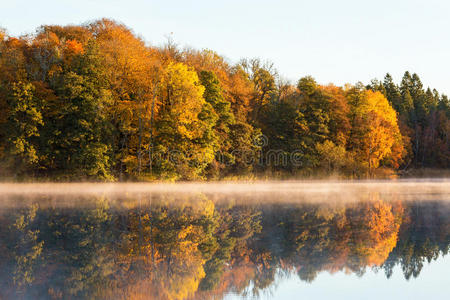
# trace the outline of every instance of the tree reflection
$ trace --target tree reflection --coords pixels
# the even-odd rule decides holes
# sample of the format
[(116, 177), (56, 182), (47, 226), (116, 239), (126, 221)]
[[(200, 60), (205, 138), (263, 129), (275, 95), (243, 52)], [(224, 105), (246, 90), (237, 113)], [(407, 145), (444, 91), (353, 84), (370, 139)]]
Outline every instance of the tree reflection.
[(375, 194), (364, 201), (338, 204), (322, 203), (286, 203), (246, 204), (236, 199), (215, 202), (204, 195), (170, 196), (166, 195), (138, 196), (115, 200), (102, 197), (83, 199), (84, 206), (61, 207), (49, 205), (39, 207), (40, 200), (19, 209), (2, 209), (0, 216), (0, 298), (42, 298), (65, 299), (88, 298), (119, 299), (201, 299), (220, 298), (228, 292), (257, 295), (274, 284), (279, 275), (296, 273), (302, 281), (311, 282), (323, 271), (355, 273), (362, 276), (368, 268), (383, 269), (389, 279), (395, 266), (400, 265), (406, 279), (419, 276), (423, 264), (448, 253), (450, 241), (449, 205), (437, 202), (415, 202), (385, 201)]

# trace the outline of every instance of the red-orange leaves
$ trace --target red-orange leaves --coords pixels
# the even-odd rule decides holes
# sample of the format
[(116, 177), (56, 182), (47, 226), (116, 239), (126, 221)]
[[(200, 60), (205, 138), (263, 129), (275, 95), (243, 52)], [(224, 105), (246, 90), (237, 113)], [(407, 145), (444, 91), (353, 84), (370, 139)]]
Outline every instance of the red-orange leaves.
[(65, 44), (65, 48), (66, 54), (73, 55), (80, 54), (84, 53), (84, 49), (82, 44), (76, 40), (67, 40)]

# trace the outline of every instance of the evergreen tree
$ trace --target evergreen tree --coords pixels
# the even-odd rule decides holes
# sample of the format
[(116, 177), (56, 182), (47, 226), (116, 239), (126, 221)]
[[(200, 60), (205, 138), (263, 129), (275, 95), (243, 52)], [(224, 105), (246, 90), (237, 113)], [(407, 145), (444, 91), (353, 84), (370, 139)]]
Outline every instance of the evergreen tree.
[(387, 73), (384, 79), (383, 85), (385, 90), (386, 90), (386, 97), (389, 101), (393, 107), (400, 115), (404, 115), (408, 113), (408, 105), (403, 99), (399, 89), (395, 83), (394, 84), (392, 76), (388, 73)]

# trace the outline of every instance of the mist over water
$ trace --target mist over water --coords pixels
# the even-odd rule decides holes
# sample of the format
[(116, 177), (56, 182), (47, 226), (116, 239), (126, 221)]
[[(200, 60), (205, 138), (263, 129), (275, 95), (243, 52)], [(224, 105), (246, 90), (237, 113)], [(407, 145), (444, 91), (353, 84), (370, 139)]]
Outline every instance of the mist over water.
[(7, 198), (13, 196), (19, 196), (32, 197), (45, 195), (62, 197), (103, 195), (111, 198), (115, 198), (127, 195), (161, 195), (166, 194), (174, 196), (202, 193), (220, 199), (230, 196), (238, 196), (247, 200), (256, 201), (262, 200), (271, 202), (276, 201), (323, 201), (323, 199), (344, 201), (371, 200), (365, 196), (376, 194), (389, 198), (394, 196), (396, 200), (450, 200), (450, 179), (409, 179), (407, 180), (387, 180), (335, 181), (266, 181), (244, 182), (200, 182), (164, 183), (0, 183), (0, 197), (4, 198), (0, 205), (4, 205)]
[[(286, 299), (303, 295), (308, 298), (330, 298), (323, 291), (335, 292), (334, 297), (364, 299), (394, 295), (398, 298), (408, 295), (428, 295), (432, 298), (444, 298), (448, 291), (441, 281), (449, 276), (450, 222), (450, 180), (398, 180), (394, 181), (320, 181), (173, 183), (50, 183), (0, 184), (0, 299), (202, 299), (241, 298)], [(400, 293), (396, 288), (407, 288), (408, 292)], [(338, 292), (347, 286), (346, 293)]]

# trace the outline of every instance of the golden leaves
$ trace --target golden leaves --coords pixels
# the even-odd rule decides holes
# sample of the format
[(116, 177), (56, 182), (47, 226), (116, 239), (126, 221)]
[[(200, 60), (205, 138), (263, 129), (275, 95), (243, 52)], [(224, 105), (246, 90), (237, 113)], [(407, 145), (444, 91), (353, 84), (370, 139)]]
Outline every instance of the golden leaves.
[[(369, 90), (365, 91), (359, 104), (356, 108), (356, 126), (360, 132), (359, 149), (365, 157), (369, 165), (369, 169), (373, 168), (377, 168), (382, 160), (396, 154), (396, 157), (390, 157), (395, 161), (400, 160), (403, 152), (399, 150), (402, 148), (401, 136), (397, 121), (397, 116), (395, 111), (391, 106), (386, 98), (379, 92), (375, 92)], [(396, 147), (395, 151), (392, 150)]]

